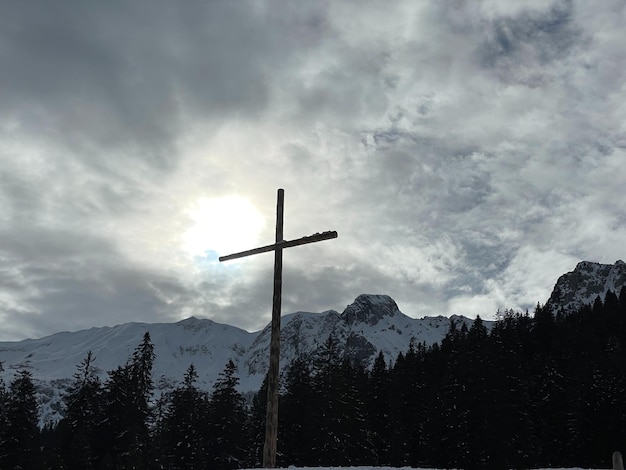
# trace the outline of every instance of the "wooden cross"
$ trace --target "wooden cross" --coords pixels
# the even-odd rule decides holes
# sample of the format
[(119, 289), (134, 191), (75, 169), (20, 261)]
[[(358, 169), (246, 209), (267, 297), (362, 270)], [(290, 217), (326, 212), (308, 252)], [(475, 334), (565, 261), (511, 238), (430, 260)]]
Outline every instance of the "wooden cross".
[(278, 421), (279, 372), (280, 340), (281, 304), (282, 292), (282, 249), (317, 242), (338, 237), (337, 231), (329, 231), (288, 241), (283, 240), (284, 189), (278, 189), (277, 201), (275, 243), (257, 248), (225, 256), (219, 257), (220, 262), (270, 251), (275, 252), (274, 270), (273, 302), (271, 326), (270, 359), (268, 378), (268, 389), (266, 419), (266, 431), (263, 452), (263, 468), (275, 468), (276, 460)]

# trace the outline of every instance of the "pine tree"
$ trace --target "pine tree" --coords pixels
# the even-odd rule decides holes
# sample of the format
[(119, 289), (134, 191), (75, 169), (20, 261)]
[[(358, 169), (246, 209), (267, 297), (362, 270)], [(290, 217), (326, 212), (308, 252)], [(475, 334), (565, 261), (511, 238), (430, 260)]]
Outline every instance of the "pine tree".
[(153, 424), (153, 417), (150, 403), (154, 387), (152, 377), (152, 372), (155, 356), (153, 343), (151, 341), (150, 333), (146, 331), (144, 335), (141, 343), (135, 350), (130, 364), (133, 389), (133, 400), (136, 413), (134, 427), (136, 433), (134, 437), (133, 452), (135, 456), (133, 460), (137, 466), (148, 466), (148, 457), (150, 449), (150, 436), (149, 432), (151, 424)]
[(381, 350), (375, 361), (370, 374), (368, 384), (367, 405), (369, 426), (372, 431), (373, 448), (376, 455), (376, 465), (381, 466), (391, 464), (391, 434), (392, 430), (391, 413), (391, 398), (390, 375), (385, 360), (384, 355)]
[(341, 364), (339, 355), (338, 340), (331, 334), (320, 348), (313, 362), (313, 374), (312, 387), (317, 399), (312, 407), (313, 418), (311, 424), (313, 431), (313, 437), (311, 441), (311, 458), (315, 460), (314, 466), (326, 465), (332, 463), (339, 466), (342, 446), (337, 423), (341, 418), (337, 405), (338, 386), (335, 382)]
[(63, 433), (64, 451), (68, 468), (83, 469), (97, 468), (97, 459), (99, 451), (99, 426), (103, 418), (102, 401), (102, 385), (95, 371), (93, 354), (90, 350), (86, 357), (77, 367), (73, 382), (64, 398), (66, 410), (65, 418), (59, 423), (59, 432)]
[(186, 372), (182, 384), (172, 392), (169, 406), (166, 413), (161, 431), (162, 436), (160, 440), (162, 457), (161, 464), (171, 469), (203, 469), (208, 467), (208, 449), (209, 445), (207, 435), (208, 405), (208, 394), (198, 389), (195, 384), (198, 376), (195, 367), (191, 363)]
[(155, 356), (153, 343), (151, 341), (150, 333), (146, 332), (141, 343), (134, 351), (130, 365), (132, 374), (132, 379), (137, 392), (137, 399), (142, 405), (144, 415), (148, 419), (149, 413), (147, 405), (152, 395), (153, 385), (152, 372)]
[(409, 402), (413, 397), (411, 393), (411, 388), (405, 354), (400, 352), (397, 357), (394, 365), (390, 372), (388, 393), (390, 402), (390, 420), (392, 424), (390, 429), (389, 438), (389, 463), (393, 466), (403, 466), (408, 464), (409, 458), (406, 421), (412, 419), (408, 414), (408, 408)]
[(296, 358), (287, 369), (284, 384), (284, 390), (280, 397), (278, 451), (278, 465), (286, 467), (291, 465), (304, 466), (313, 464), (314, 460), (310, 448), (311, 442), (314, 438), (314, 432), (311, 425), (316, 398), (313, 392), (311, 374), (307, 361), (302, 358)]
[(470, 398), (464, 393), (468, 355), (467, 326), (463, 322), (459, 328), (456, 321), (452, 320), (447, 334), (442, 341), (439, 351), (441, 366), (439, 376), (435, 378), (438, 384), (438, 390), (429, 410), (428, 425), (429, 425), (427, 446), (434, 457), (433, 465), (445, 467), (461, 467), (468, 458), (469, 446), (468, 409), (470, 405)]
[(609, 291), (601, 308), (596, 310), (594, 304), (594, 315), (597, 321), (601, 322), (595, 333), (597, 339), (594, 343), (601, 346), (599, 350), (595, 348), (588, 352), (589, 356), (589, 361), (592, 365), (591, 379), (587, 381), (586, 392), (582, 401), (584, 405), (582, 414), (584, 434), (588, 443), (587, 454), (590, 458), (589, 465), (598, 465), (606, 454), (622, 445), (620, 441), (626, 421), (626, 405), (623, 399), (623, 393), (626, 386), (626, 371), (625, 352), (622, 341), (625, 333), (623, 324), (621, 319), (626, 311), (620, 311), (619, 302), (615, 296)]
[(0, 457), (0, 468), (15, 469), (31, 469), (38, 468), (40, 463), (38, 416), (38, 407), (36, 398), (35, 389), (30, 371), (20, 370), (13, 379), (10, 385), (6, 414), (7, 426), (5, 433), (5, 454)]
[(134, 394), (130, 368), (127, 364), (108, 372), (109, 377), (104, 385), (104, 393), (103, 402), (105, 418), (100, 427), (100, 432), (103, 444), (103, 461), (113, 468), (122, 468), (131, 454), (134, 439), (133, 435), (137, 426), (136, 419), (136, 411), (133, 398)]
[[(247, 423), (247, 435), (249, 442), (247, 457), (250, 467), (261, 467), (263, 459), (263, 450), (266, 428), (266, 416), (268, 393), (268, 379), (266, 374), (260, 388), (254, 395), (252, 400), (252, 404)], [(279, 442), (277, 459), (282, 452), (280, 443)], [(281, 418), (282, 411), (279, 410), (279, 421)]]
[(149, 333), (146, 332), (140, 345), (135, 349), (131, 361), (115, 370), (109, 372), (109, 377), (104, 387), (104, 399), (105, 419), (102, 426), (103, 440), (105, 442), (108, 456), (106, 460), (114, 467), (145, 468), (149, 465), (150, 451), (150, 426), (152, 422), (152, 411), (150, 405), (153, 387), (152, 376), (152, 368), (155, 356)]
[(375, 457), (366, 408), (368, 375), (362, 365), (357, 363), (353, 365), (348, 359), (343, 361), (341, 374), (344, 380), (344, 388), (342, 396), (342, 404), (348, 417), (344, 422), (344, 441), (348, 459), (346, 463), (350, 465), (363, 465), (373, 461)]
[(3, 467), (2, 463), (4, 462), (8, 451), (7, 444), (8, 437), (7, 433), (8, 425), (8, 417), (7, 413), (9, 401), (9, 395), (2, 374), (4, 371), (3, 364), (0, 360), (0, 468)]
[(247, 412), (243, 398), (237, 389), (240, 380), (236, 375), (236, 367), (233, 361), (229, 360), (213, 387), (209, 405), (209, 432), (211, 439), (211, 454), (214, 460), (209, 467), (217, 469), (224, 469), (237, 468), (243, 465), (246, 455), (245, 425), (247, 421)]
[[(411, 341), (407, 352), (404, 358), (403, 366), (392, 376), (395, 382), (398, 382), (398, 390), (394, 391), (397, 398), (392, 398), (392, 410), (397, 399), (400, 406), (394, 413), (401, 424), (402, 431), (394, 431), (394, 433), (404, 432), (406, 463), (413, 466), (420, 466), (428, 460), (428, 449), (426, 443), (425, 427), (428, 419), (429, 397), (433, 394), (430, 390), (431, 382), (428, 376), (428, 370), (425, 358), (426, 349), (424, 344), (415, 345), (414, 341)], [(400, 379), (398, 372), (406, 377)]]
[(488, 332), (481, 318), (477, 316), (468, 332), (465, 359), (463, 385), (465, 391), (464, 395), (468, 397), (466, 419), (468, 431), (466, 465), (476, 468), (494, 468), (493, 462), (497, 457), (493, 452), (487, 453), (484, 444), (491, 436), (489, 424), (492, 419), (493, 401), (490, 388), (493, 381), (490, 373), (493, 369), (491, 359), (491, 352)]
[[(312, 382), (314, 392), (318, 398), (313, 409), (313, 420), (314, 436), (311, 444), (315, 465), (356, 465), (374, 459), (365, 410), (364, 399), (366, 376), (362, 370), (351, 366), (349, 361), (340, 359), (337, 339), (331, 335), (321, 348), (314, 364), (315, 370)], [(363, 387), (359, 390), (361, 383)]]
[(528, 468), (530, 462), (536, 461), (538, 449), (535, 424), (536, 414), (535, 406), (531, 399), (534, 382), (530, 368), (532, 358), (525, 353), (521, 338), (527, 334), (520, 334), (517, 324), (522, 315), (511, 310), (505, 312), (493, 328), (489, 336), (488, 349), (489, 370), (487, 376), (486, 388), (490, 401), (488, 409), (488, 425), (489, 438), (483, 441), (484, 454), (489, 457), (488, 462), (497, 468)]

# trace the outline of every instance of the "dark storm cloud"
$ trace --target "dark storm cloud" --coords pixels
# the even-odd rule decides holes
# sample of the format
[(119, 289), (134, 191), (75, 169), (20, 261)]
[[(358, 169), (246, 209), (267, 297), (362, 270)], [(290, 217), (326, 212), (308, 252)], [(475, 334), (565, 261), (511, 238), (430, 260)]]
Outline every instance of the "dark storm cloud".
[(544, 11), (523, 11), (518, 15), (501, 17), (493, 20), (486, 30), (486, 38), (477, 53), (484, 66), (491, 68), (505, 81), (522, 83), (531, 86), (537, 86), (546, 78), (541, 69), (550, 66), (553, 62), (564, 60), (584, 39), (582, 28), (576, 24), (574, 16), (574, 6), (572, 1), (558, 1), (551, 4), (547, 3)]
[(10, 296), (3, 299), (2, 320), (12, 325), (10, 330), (31, 336), (43, 335), (61, 329), (77, 329), (125, 322), (129, 317), (149, 320), (151, 312), (158, 311), (161, 306), (157, 298), (151, 293), (148, 282), (159, 275), (127, 268), (124, 260), (107, 239), (67, 230), (18, 226), (12, 231), (3, 230), (0, 234), (1, 245), (0, 256), (4, 262), (0, 276), (3, 293), (11, 292)]
[(155, 294), (149, 283), (150, 278), (158, 277), (148, 272), (132, 271), (99, 266), (96, 271), (83, 266), (72, 266), (68, 263), (67, 269), (60, 273), (58, 269), (51, 270), (32, 267), (21, 270), (20, 274), (29, 280), (29, 289), (34, 291), (35, 295), (28, 296), (23, 304), (29, 307), (11, 319), (8, 311), (3, 321), (13, 323), (12, 333), (37, 337), (56, 331), (65, 330), (73, 331), (98, 326), (114, 325), (128, 322), (129, 320), (150, 322), (168, 307), (166, 303), (161, 301)]
[(223, 119), (233, 114), (245, 118), (252, 117), (266, 106), (268, 81), (273, 67), (280, 56), (271, 57), (274, 38), (266, 33), (263, 17), (257, 17), (247, 4), (236, 2), (187, 2), (184, 7), (167, 2), (85, 2), (79, 3), (60, 1), (53, 6), (29, 3), (4, 4), (0, 13), (0, 39), (2, 43), (0, 87), (4, 114), (8, 113), (29, 131), (54, 139), (61, 133), (65, 140), (85, 153), (82, 157), (86, 163), (100, 168), (123, 163), (131, 155), (164, 170), (171, 169), (177, 159), (174, 144), (188, 118)]

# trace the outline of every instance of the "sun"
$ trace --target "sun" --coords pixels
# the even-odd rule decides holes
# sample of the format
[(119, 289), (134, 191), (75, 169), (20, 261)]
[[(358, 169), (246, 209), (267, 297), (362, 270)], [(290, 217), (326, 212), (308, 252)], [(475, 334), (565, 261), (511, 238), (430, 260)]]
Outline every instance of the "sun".
[(192, 257), (203, 257), (214, 258), (234, 252), (241, 251), (255, 247), (265, 224), (264, 218), (249, 200), (240, 196), (233, 195), (216, 198), (198, 198), (186, 212), (193, 225), (184, 233), (182, 242), (184, 251)]

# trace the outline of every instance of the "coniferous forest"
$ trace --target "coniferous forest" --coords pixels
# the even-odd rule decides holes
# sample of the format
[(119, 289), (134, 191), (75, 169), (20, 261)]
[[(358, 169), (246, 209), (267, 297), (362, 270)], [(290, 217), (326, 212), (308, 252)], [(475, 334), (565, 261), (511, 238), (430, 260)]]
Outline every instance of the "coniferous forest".
[[(342, 360), (332, 335), (313, 360), (296, 360), (284, 374), (280, 401), (278, 466), (347, 466), (366, 465), (480, 469), (555, 467), (608, 467), (612, 451), (626, 448), (626, 287), (618, 296), (610, 291), (604, 299), (575, 312), (554, 315), (539, 306), (533, 314), (502, 311), (490, 332), (478, 317), (470, 327), (453, 325), (441, 345), (414, 344), (391, 365), (379, 354), (371, 371)], [(0, 468), (51, 469), (222, 469), (260, 466), (264, 433), (265, 393), (263, 387), (250, 403), (237, 391), (238, 379), (234, 362), (229, 361), (209, 394), (197, 388), (195, 366), (190, 365), (177, 388), (167, 395), (157, 395), (151, 377), (155, 351), (147, 333), (125, 365), (111, 371), (103, 382), (96, 376), (91, 353), (78, 366), (65, 400), (65, 416), (57, 425), (39, 429), (35, 390), (30, 372), (21, 370), (9, 384), (0, 383)]]

